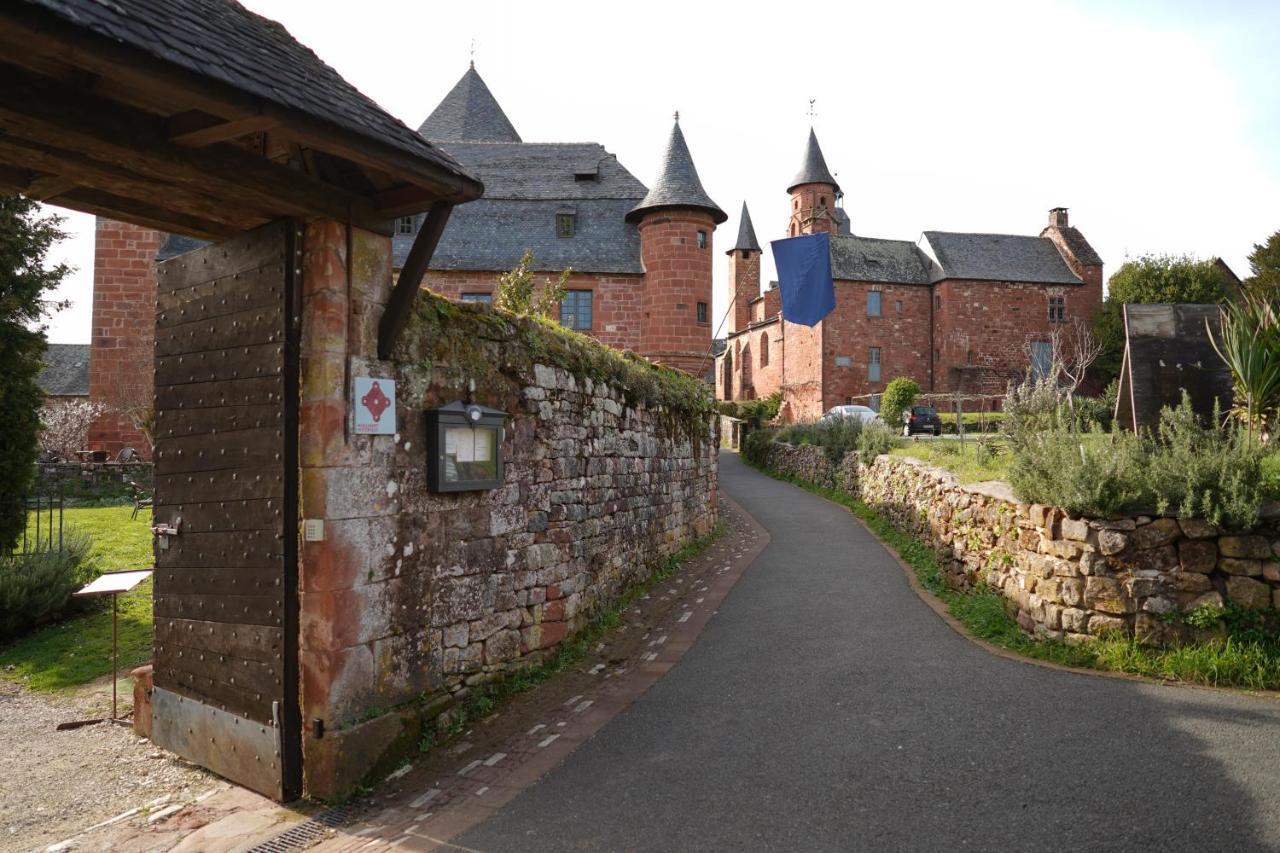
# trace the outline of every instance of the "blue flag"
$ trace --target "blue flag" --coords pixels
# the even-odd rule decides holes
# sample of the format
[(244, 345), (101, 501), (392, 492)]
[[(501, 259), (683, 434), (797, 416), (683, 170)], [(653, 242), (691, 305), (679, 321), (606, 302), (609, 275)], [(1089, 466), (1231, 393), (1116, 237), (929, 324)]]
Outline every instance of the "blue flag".
[(782, 315), (785, 320), (813, 327), (833, 310), (836, 304), (831, 265), (829, 237), (826, 232), (772, 241), (771, 244), (781, 291)]

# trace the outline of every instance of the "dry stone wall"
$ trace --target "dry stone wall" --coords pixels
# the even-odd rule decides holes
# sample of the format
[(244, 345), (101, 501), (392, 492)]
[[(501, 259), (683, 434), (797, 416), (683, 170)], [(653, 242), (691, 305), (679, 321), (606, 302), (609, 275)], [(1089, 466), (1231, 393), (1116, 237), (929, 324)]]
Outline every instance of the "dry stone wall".
[[(303, 518), (325, 520), (323, 541), (304, 541), (300, 625), (306, 786), (312, 796), (339, 796), (370, 775), (390, 770), (418, 746), (425, 726), (474, 687), (512, 668), (541, 662), (630, 584), (646, 579), (655, 566), (716, 525), (717, 427), (706, 386), (686, 375), (650, 365), (539, 321), (517, 319), (479, 304), (457, 304), (422, 292), (393, 362), (376, 359), (377, 328), (390, 281), (386, 243), (357, 231), (348, 263), (344, 233), (308, 235), (300, 450)], [(428, 490), (426, 411), (461, 399), (508, 412), (502, 447), (506, 481), (495, 490), (441, 494)], [(397, 435), (356, 435), (346, 397), (358, 376), (396, 378)], [(345, 334), (308, 336), (306, 329), (345, 329)]]
[(821, 448), (774, 444), (767, 465), (776, 471), (855, 495), (899, 527), (925, 539), (943, 553), (949, 583), (960, 589), (983, 583), (1003, 593), (1026, 632), (1070, 641), (1114, 631), (1158, 642), (1192, 638), (1196, 631), (1171, 615), (1206, 605), (1221, 606), (1231, 600), (1250, 610), (1280, 605), (1280, 527), (1270, 520), (1248, 535), (1225, 534), (1203, 520), (1140, 516), (1107, 519), (1073, 518), (1056, 508), (1018, 502), (1004, 484), (961, 485), (952, 474), (906, 458), (882, 456), (866, 466), (850, 453), (839, 467), (833, 466)]

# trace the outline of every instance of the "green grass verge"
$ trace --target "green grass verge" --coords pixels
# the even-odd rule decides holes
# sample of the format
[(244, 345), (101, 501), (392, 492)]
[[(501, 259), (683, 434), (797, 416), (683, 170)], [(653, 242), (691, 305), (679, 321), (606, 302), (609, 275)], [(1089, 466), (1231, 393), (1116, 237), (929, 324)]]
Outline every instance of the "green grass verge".
[(521, 668), (474, 688), (462, 702), (450, 709), (446, 726), (426, 729), (419, 749), (424, 752), (455, 737), (475, 722), (488, 716), (515, 697), (539, 685), (586, 657), (596, 643), (621, 623), (624, 614), (647, 592), (673, 575), (681, 565), (697, 557), (726, 532), (727, 524), (721, 520), (710, 533), (690, 543), (659, 565), (650, 576), (628, 588), (610, 608), (596, 615), (586, 627), (563, 642), (554, 656), (539, 665)]
[(1024, 656), (1063, 665), (1134, 674), (1171, 681), (1254, 690), (1280, 690), (1280, 638), (1258, 639), (1254, 621), (1239, 627), (1228, 620), (1226, 638), (1175, 647), (1156, 647), (1128, 637), (1096, 638), (1078, 645), (1051, 639), (1034, 639), (1023, 632), (1009, 613), (1007, 598), (984, 586), (968, 592), (959, 592), (947, 584), (936, 551), (915, 536), (901, 531), (863, 502), (840, 490), (826, 488), (755, 466), (767, 475), (792, 484), (846, 507), (911, 567), (920, 585), (946, 605), (948, 611), (971, 635)]
[[(37, 630), (0, 649), (0, 676), (40, 691), (68, 690), (111, 673), (111, 608), (105, 598), (102, 605), (75, 617)], [(131, 519), (132, 505), (66, 509), (64, 526), (75, 528), (93, 537), (92, 557), (103, 571), (152, 567), (150, 513)], [(121, 672), (148, 661), (152, 650), (152, 610), (151, 581), (147, 581), (119, 599), (119, 656)]]
[(965, 440), (963, 447), (958, 439), (902, 441), (890, 451), (890, 455), (915, 458), (953, 473), (961, 483), (969, 483), (996, 480), (1007, 481), (1009, 466), (1012, 460), (1006, 445), (1002, 444), (996, 452), (986, 452), (981, 449), (978, 440)]

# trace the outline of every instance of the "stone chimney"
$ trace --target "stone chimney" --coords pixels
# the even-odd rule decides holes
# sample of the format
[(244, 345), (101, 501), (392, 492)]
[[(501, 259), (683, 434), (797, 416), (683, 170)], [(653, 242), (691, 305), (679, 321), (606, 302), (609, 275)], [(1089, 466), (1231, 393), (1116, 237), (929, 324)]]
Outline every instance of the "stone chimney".
[(1048, 226), (1063, 228), (1069, 227), (1068, 218), (1068, 209), (1064, 207), (1056, 207), (1051, 209), (1050, 208)]

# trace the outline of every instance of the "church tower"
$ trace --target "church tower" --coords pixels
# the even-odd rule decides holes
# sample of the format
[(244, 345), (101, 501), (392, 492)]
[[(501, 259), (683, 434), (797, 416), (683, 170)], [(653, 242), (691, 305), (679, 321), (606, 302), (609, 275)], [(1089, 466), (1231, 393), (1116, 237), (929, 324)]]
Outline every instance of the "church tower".
[(840, 227), (836, 203), (840, 188), (828, 168), (814, 132), (811, 128), (802, 165), (787, 191), (790, 196), (790, 220), (786, 236), (795, 236), (825, 232), (833, 235), (839, 233)]
[(638, 227), (641, 246), (641, 258), (645, 273), (643, 289), (640, 353), (654, 361), (697, 374), (707, 370), (712, 337), (711, 310), (712, 286), (712, 238), (715, 227), (728, 217), (710, 198), (702, 186), (676, 116), (660, 174), (643, 200), (625, 216)]
[(757, 239), (746, 203), (742, 207), (737, 239), (733, 247), (726, 252), (729, 258), (729, 283), (733, 304), (729, 332), (734, 333), (745, 330), (750, 322), (751, 302), (760, 295), (762, 251)]

